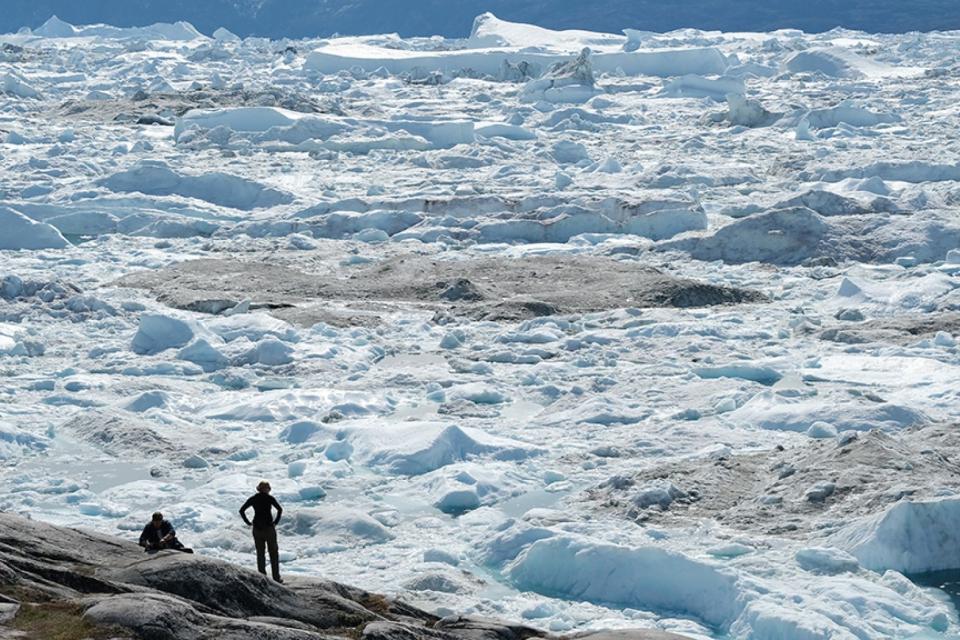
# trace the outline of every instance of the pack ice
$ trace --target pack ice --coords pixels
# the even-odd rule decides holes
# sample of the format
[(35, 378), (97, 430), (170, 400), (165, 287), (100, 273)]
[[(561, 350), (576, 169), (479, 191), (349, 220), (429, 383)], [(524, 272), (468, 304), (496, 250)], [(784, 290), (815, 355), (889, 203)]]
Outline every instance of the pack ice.
[(624, 25), (624, 34), (554, 31), (483, 15), (464, 39), (374, 36), (274, 41), (199, 32), (187, 23), (129, 28), (49, 23), (0, 37), (0, 446), (1, 510), (134, 539), (151, 512), (161, 509), (198, 554), (249, 564), (252, 547), (236, 511), (259, 479), (269, 479), (285, 511), (279, 541), (285, 573), (320, 576), (395, 595), (438, 614), (512, 618), (553, 633), (644, 627), (698, 639), (958, 638), (955, 584), (960, 565), (960, 468), (955, 460), (960, 414), (960, 258), (957, 33), (645, 32)]

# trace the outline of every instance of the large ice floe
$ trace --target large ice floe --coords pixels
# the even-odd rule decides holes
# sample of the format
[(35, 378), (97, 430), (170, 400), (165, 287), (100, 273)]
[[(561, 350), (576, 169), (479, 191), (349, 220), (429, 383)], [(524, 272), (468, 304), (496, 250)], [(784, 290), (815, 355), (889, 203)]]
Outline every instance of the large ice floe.
[(280, 542), (285, 573), (321, 576), (400, 597), (435, 613), (516, 619), (554, 633), (642, 627), (698, 638), (798, 639), (957, 638), (960, 408), (960, 146), (956, 140), (960, 34), (643, 32), (553, 31), (484, 14), (465, 39), (376, 36), (277, 41), (198, 32), (186, 23), (132, 28), (72, 25), (53, 18), (39, 29), (0, 36), (0, 271), (0, 509), (133, 539), (151, 511), (161, 509), (198, 554), (249, 564), (252, 545), (236, 511), (259, 479), (268, 478), (285, 509)]

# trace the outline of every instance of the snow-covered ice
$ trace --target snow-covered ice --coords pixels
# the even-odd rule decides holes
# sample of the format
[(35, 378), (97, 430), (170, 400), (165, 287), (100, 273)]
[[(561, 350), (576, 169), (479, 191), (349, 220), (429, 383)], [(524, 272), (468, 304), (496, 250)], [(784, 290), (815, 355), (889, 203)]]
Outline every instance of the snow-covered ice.
[(436, 611), (515, 619), (554, 632), (647, 626), (701, 638), (957, 638), (960, 622), (949, 597), (914, 574), (960, 570), (960, 469), (953, 460), (960, 414), (960, 252), (959, 33), (641, 32), (553, 31), (484, 14), (465, 39), (374, 36), (278, 41), (238, 37), (224, 28), (205, 36), (186, 23), (127, 28), (50, 21), (36, 30), (0, 36), (0, 209), (0, 409), (1, 509), (133, 537), (153, 510), (162, 509), (198, 552), (249, 564), (252, 545), (235, 511), (261, 477), (286, 508), (280, 536), (285, 571), (323, 576), (401, 597)]

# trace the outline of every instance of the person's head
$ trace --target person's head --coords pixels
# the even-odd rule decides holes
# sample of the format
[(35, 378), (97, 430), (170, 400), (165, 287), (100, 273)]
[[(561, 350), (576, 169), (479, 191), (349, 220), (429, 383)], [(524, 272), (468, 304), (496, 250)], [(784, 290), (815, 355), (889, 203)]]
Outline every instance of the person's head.
[(151, 522), (153, 526), (158, 528), (162, 525), (164, 518), (161, 512), (152, 513)]
[(262, 481), (258, 483), (256, 488), (259, 493), (263, 493), (268, 494), (271, 490), (271, 485), (266, 481)]

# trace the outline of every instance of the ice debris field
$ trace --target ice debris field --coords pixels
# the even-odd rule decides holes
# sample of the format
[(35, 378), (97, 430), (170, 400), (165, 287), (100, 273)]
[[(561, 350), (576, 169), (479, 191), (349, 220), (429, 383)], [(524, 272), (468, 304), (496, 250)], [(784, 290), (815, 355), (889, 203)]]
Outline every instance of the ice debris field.
[(400, 597), (434, 611), (516, 619), (555, 632), (648, 626), (697, 638), (804, 639), (958, 638), (960, 627), (950, 592), (937, 588), (960, 568), (960, 397), (960, 137), (960, 33), (774, 33), (550, 31), (482, 15), (467, 39), (372, 37), (285, 41), (241, 39), (222, 29), (207, 37), (183, 22), (128, 29), (59, 21), (0, 37), (0, 509), (135, 538), (150, 512), (161, 508), (196, 552), (250, 564), (253, 544), (236, 512), (259, 478), (270, 479), (286, 513), (279, 532), (284, 572), (324, 576)]

